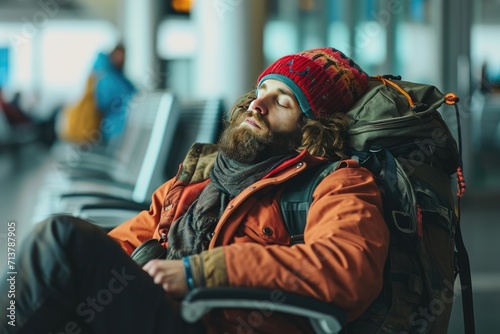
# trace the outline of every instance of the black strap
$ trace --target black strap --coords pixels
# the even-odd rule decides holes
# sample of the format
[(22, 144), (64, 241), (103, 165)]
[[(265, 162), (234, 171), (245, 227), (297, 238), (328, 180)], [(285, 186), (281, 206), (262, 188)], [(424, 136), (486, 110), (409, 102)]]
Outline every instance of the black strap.
[[(384, 208), (387, 218), (392, 216), (391, 212), (399, 207), (398, 204), (398, 200), (400, 196), (398, 185), (396, 162), (394, 157), (390, 151), (377, 145), (373, 145), (368, 152), (360, 151), (351, 151), (358, 159), (359, 165), (366, 168), (376, 177), (383, 177), (384, 197)], [(385, 167), (380, 159), (385, 162)], [(382, 170), (385, 172), (381, 175)]]
[(280, 200), (280, 206), (285, 225), (291, 237), (291, 244), (303, 243), (303, 235), (307, 219), (307, 215), (312, 199), (312, 195), (317, 185), (329, 174), (336, 169), (340, 161), (335, 161), (319, 165), (303, 172), (289, 182), (284, 190)]
[(402, 214), (400, 201), (402, 194), (398, 182), (398, 172), (396, 160), (391, 151), (378, 145), (373, 145), (368, 152), (360, 151), (351, 151), (358, 160), (360, 166), (367, 168), (373, 175), (382, 182), (377, 182), (382, 191), (384, 212), (384, 216), (392, 234), (406, 234), (416, 232), (416, 228), (412, 222), (406, 215)]
[[(457, 199), (457, 207), (458, 211), (457, 216), (457, 224), (455, 238), (455, 246), (458, 252), (458, 260), (460, 280), (463, 289), (462, 294), (462, 298), (464, 321), (464, 325), (465, 333), (470, 334), (475, 334), (475, 325), (473, 303), (472, 281), (471, 276), (469, 258), (463, 240), (460, 227), (461, 223), (461, 202), (460, 202), (462, 194), (459, 192)], [(460, 100), (455, 95), (455, 100), (453, 104), (457, 121), (458, 148), (459, 152), (459, 167), (456, 172), (463, 172), (462, 145), (462, 141), (461, 120), (457, 103)]]
[[(473, 297), (472, 284), (470, 268), (469, 257), (463, 241), (460, 225), (460, 219), (459, 217), (455, 232), (455, 245), (458, 253), (457, 257), (459, 269), (461, 287), (463, 316), (464, 316), (464, 325), (465, 333), (470, 334), (475, 334), (475, 323), (474, 314)], [(460, 197), (457, 200), (460, 201)]]

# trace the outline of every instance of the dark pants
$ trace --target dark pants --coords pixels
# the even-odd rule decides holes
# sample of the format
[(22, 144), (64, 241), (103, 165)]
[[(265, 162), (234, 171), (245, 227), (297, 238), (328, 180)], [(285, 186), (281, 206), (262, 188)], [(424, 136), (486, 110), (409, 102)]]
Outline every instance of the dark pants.
[[(88, 333), (184, 333), (188, 332), (177, 311), (176, 303), (168, 297), (161, 287), (153, 283), (152, 278), (133, 262), (121, 248), (99, 228), (89, 222), (69, 216), (56, 216), (38, 224), (24, 241), (22, 247), (16, 255), (16, 268), (17, 274), (4, 277), (0, 283), (0, 333), (7, 333), (67, 334)], [(14, 287), (16, 295), (7, 297)], [(12, 299), (15, 303), (15, 309), (12, 313)]]

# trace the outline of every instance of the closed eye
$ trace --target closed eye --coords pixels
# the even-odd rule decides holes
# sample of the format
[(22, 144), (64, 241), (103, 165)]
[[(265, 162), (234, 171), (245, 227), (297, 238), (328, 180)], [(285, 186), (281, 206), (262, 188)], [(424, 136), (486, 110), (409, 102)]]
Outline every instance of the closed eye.
[(277, 105), (283, 108), (287, 108), (287, 109), (291, 108), (292, 102), (286, 97), (282, 96), (276, 100)]
[(289, 107), (281, 103), (279, 103), (281, 102), (277, 100), (276, 102), (278, 106), (282, 107), (283, 108), (289, 108)]

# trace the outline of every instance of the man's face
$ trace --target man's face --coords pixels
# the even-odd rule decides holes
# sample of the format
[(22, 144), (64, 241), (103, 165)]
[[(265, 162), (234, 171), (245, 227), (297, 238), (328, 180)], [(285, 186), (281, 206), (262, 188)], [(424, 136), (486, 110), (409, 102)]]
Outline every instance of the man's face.
[(223, 133), (219, 142), (220, 150), (230, 158), (240, 162), (251, 163), (262, 161), (273, 156), (285, 154), (294, 150), (300, 145), (302, 138), (301, 132), (303, 115), (296, 98), (286, 84), (276, 80), (266, 80), (259, 88), (256, 99), (252, 101), (247, 111), (239, 115), (228, 127)]

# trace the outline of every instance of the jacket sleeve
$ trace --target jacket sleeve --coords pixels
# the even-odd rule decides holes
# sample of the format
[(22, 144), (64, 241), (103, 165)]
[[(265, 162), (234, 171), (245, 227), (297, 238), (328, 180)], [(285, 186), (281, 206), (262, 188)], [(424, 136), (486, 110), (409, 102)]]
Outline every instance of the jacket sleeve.
[(117, 241), (126, 253), (130, 254), (143, 242), (152, 238), (159, 223), (162, 208), (165, 195), (170, 188), (174, 180), (170, 180), (158, 188), (152, 195), (152, 202), (149, 211), (145, 210), (141, 212), (136, 216), (121, 224), (108, 233), (109, 236)]
[[(226, 285), (275, 289), (310, 296), (317, 299), (331, 302), (346, 310), (349, 321), (358, 317), (380, 293), (383, 279), (383, 270), (388, 250), (389, 232), (382, 215), (382, 204), (380, 192), (371, 173), (365, 168), (340, 168), (323, 180), (315, 190), (308, 215), (303, 244), (291, 246), (272, 245), (264, 246), (254, 243), (238, 243), (207, 251), (200, 255), (204, 271), (212, 274), (204, 278), (206, 286)], [(214, 269), (214, 267), (225, 268), (225, 273)]]

